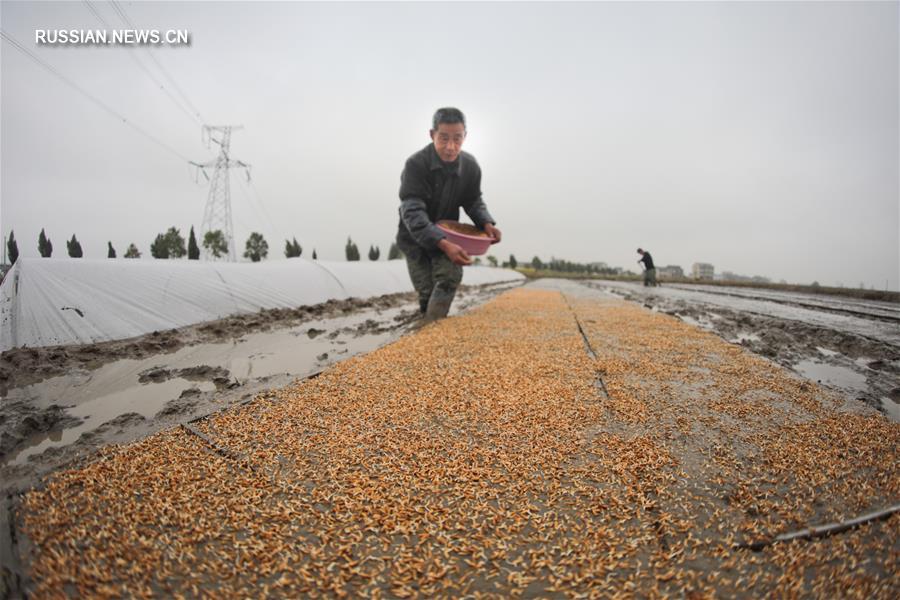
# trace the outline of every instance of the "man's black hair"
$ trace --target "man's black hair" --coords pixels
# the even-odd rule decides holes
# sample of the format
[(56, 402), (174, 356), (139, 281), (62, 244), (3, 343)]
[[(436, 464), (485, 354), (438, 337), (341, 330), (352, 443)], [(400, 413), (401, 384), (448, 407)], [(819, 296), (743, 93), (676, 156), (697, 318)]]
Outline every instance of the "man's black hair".
[(445, 108), (440, 108), (434, 113), (432, 130), (437, 130), (440, 123), (449, 124), (462, 123), (465, 129), (466, 126), (464, 114), (459, 109), (451, 107), (443, 107)]

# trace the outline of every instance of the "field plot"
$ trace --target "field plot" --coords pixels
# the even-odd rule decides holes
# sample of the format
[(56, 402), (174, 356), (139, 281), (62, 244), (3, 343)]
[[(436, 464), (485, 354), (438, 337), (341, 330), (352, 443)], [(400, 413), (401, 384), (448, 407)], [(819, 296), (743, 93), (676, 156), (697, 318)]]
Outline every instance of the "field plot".
[(851, 398), (860, 400), (884, 412), (900, 423), (900, 304), (833, 296), (783, 292), (759, 289), (695, 285), (665, 285), (651, 289), (627, 282), (591, 281), (589, 286), (642, 304), (648, 308), (676, 316), (684, 321), (715, 332), (725, 339), (751, 350)]
[(567, 282), (540, 282), (507, 292), (475, 311), (434, 324), (367, 354), (338, 363), (320, 374), (188, 426), (169, 429), (129, 445), (104, 449), (92, 464), (61, 472), (24, 497), (17, 511), (22, 550), (34, 596), (370, 596), (375, 597), (784, 596), (895, 598), (900, 592), (900, 519), (895, 515), (828, 538), (767, 545), (757, 552), (734, 545), (771, 540), (775, 535), (820, 523), (842, 520), (898, 503), (900, 426), (866, 405), (846, 399), (713, 334), (669, 316)]

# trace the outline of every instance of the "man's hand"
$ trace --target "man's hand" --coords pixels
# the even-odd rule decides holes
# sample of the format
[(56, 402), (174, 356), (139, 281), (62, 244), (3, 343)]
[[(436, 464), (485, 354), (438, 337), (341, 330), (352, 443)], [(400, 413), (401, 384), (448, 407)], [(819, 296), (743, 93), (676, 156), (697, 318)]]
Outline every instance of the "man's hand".
[(501, 231), (497, 228), (491, 223), (484, 223), (484, 231), (493, 238), (492, 244), (500, 243), (501, 239)]
[(470, 265), (472, 264), (472, 259), (459, 245), (455, 244), (444, 238), (438, 243), (438, 247), (447, 255), (450, 260), (456, 264), (463, 266)]

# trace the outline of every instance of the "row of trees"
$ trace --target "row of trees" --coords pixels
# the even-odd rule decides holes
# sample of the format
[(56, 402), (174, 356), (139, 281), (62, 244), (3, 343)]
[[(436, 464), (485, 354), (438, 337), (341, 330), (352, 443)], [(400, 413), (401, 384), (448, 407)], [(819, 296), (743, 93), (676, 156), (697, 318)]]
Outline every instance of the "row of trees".
[[(515, 256), (511, 254), (509, 260), (502, 263), (503, 268), (510, 268), (514, 269), (518, 267), (518, 262), (515, 257)], [(485, 258), (491, 267), (496, 267), (500, 266), (498, 259), (492, 255), (490, 255)], [(474, 264), (483, 264), (479, 257), (474, 260)]]
[[(52, 256), (53, 250), (53, 246), (52, 242), (42, 229), (39, 235), (38, 244), (39, 253), (41, 257), (48, 258)], [(83, 257), (83, 248), (74, 233), (71, 239), (66, 241), (68, 256), (75, 258), (79, 258)], [(6, 243), (8, 256), (11, 264), (13, 264), (17, 261), (19, 254), (18, 245), (12, 229)], [(132, 243), (126, 251), (125, 258), (139, 258), (141, 255), (136, 246)], [(108, 258), (116, 258), (116, 252), (111, 243), (112, 242), (108, 242)]]
[[(150, 248), (151, 256), (158, 259), (183, 258), (186, 254), (189, 260), (198, 260), (201, 253), (192, 226), (187, 244), (177, 228), (171, 227), (164, 233), (159, 233)], [(591, 264), (579, 263), (553, 258), (547, 263), (535, 255), (529, 266), (534, 269), (573, 273), (602, 274), (615, 274), (615, 270)], [(252, 232), (246, 242), (244, 256), (255, 263), (268, 257), (268, 243), (260, 233)], [(228, 244), (222, 231), (216, 230), (205, 233), (202, 245), (216, 259), (228, 254)], [(294, 237), (285, 241), (284, 255), (288, 258), (301, 257), (303, 249)], [(54, 247), (42, 228), (38, 242), (39, 251), (42, 257), (50, 257)], [(349, 236), (344, 249), (347, 261), (360, 261), (361, 255), (358, 247)], [(84, 256), (81, 246), (74, 234), (67, 242), (68, 256), (77, 258)], [(11, 263), (15, 263), (19, 253), (13, 231), (6, 244)], [(403, 257), (396, 243), (391, 243), (388, 255), (389, 261)], [(126, 251), (124, 258), (141, 258), (141, 253), (133, 242)], [(379, 246), (371, 245), (367, 257), (372, 261), (379, 260), (381, 253)], [(507, 261), (502, 262), (502, 267), (516, 269), (520, 264), (512, 253)], [(491, 267), (501, 266), (497, 258), (491, 255), (485, 258)], [(116, 258), (116, 251), (108, 241), (108, 258)], [(315, 248), (312, 253), (312, 260), (318, 259)], [(475, 263), (481, 264), (480, 258), (476, 258)]]
[[(361, 260), (361, 255), (357, 246), (349, 236), (345, 248), (345, 256), (347, 261), (357, 261)], [(403, 256), (396, 243), (392, 243), (388, 255), (388, 260), (392, 260), (400, 258)], [(381, 252), (379, 247), (370, 245), (368, 256), (369, 260), (376, 261), (381, 257)]]
[(530, 267), (536, 270), (547, 270), (560, 272), (611, 275), (617, 274), (619, 272), (614, 268), (587, 263), (578, 263), (555, 258), (551, 258), (549, 262), (543, 262), (539, 257), (535, 256), (531, 262)]
[[(529, 264), (523, 265), (531, 268), (535, 270), (545, 270), (570, 273), (601, 274), (608, 275), (613, 275), (619, 272), (614, 268), (587, 263), (578, 263), (555, 258), (551, 258), (547, 263), (543, 261), (536, 255)], [(514, 255), (511, 254), (508, 261), (500, 263), (496, 257), (490, 255), (485, 258), (490, 266), (516, 269), (521, 265)], [(476, 258), (475, 263), (481, 265), (481, 260)]]
[[(158, 234), (150, 246), (150, 254), (155, 259), (183, 258), (187, 256), (188, 260), (198, 260), (200, 256), (200, 248), (192, 226), (187, 242), (177, 227), (170, 227), (166, 232)], [(220, 258), (227, 255), (229, 251), (227, 239), (221, 230), (205, 232), (201, 244), (213, 258)], [(253, 263), (268, 258), (269, 246), (263, 235), (252, 231), (245, 244), (244, 258), (249, 258)], [(42, 228), (38, 241), (38, 248), (41, 257), (51, 257), (53, 252), (53, 243)], [(294, 239), (285, 241), (284, 255), (288, 258), (301, 257), (303, 250), (302, 246)], [(74, 258), (83, 258), (83, 250), (75, 234), (66, 242), (68, 255)], [(12, 230), (6, 243), (10, 264), (15, 263), (19, 255), (18, 245)], [(345, 248), (347, 261), (360, 260), (360, 253), (355, 243), (349, 237)], [(124, 254), (124, 258), (140, 258), (142, 254), (135, 244), (131, 243)], [(379, 246), (370, 246), (367, 257), (373, 261), (379, 260), (381, 253)], [(389, 249), (388, 259), (401, 258), (402, 254), (394, 242)], [(108, 242), (108, 258), (116, 258), (117, 254), (111, 242)], [(318, 255), (313, 248), (311, 259), (316, 260)]]
[[(170, 227), (166, 232), (158, 234), (150, 248), (151, 256), (158, 259), (182, 258), (186, 255), (189, 260), (199, 260), (200, 250), (192, 226), (187, 243), (178, 228)], [(604, 274), (614, 274), (615, 270), (591, 264), (577, 263), (554, 258), (545, 263), (536, 255), (528, 266), (536, 270), (547, 270), (571, 273)], [(254, 262), (258, 262), (268, 257), (269, 244), (259, 232), (252, 232), (246, 242), (243, 256)], [(228, 253), (228, 243), (221, 229), (205, 233), (201, 244), (213, 257), (220, 258)], [(303, 250), (297, 239), (285, 240), (284, 256), (288, 258), (301, 257)], [(42, 257), (51, 257), (53, 249), (51, 241), (42, 228), (39, 236), (38, 249)], [(345, 248), (346, 261), (361, 261), (361, 254), (355, 242), (349, 236)], [(79, 258), (83, 256), (81, 245), (74, 234), (66, 243), (69, 257)], [(19, 255), (15, 234), (11, 231), (7, 244), (10, 263), (14, 264)], [(133, 242), (126, 251), (124, 258), (141, 258), (141, 253)], [(379, 246), (371, 245), (368, 252), (369, 261), (378, 261), (381, 254)], [(396, 243), (392, 243), (388, 253), (389, 261), (403, 256)], [(520, 264), (512, 253), (507, 261), (502, 262), (502, 267), (516, 269)], [(486, 256), (487, 263), (493, 267), (501, 266), (497, 258), (493, 256)], [(108, 241), (108, 258), (116, 258), (116, 251)], [(317, 260), (316, 250), (312, 249), (312, 259)], [(476, 259), (476, 264), (481, 264), (481, 259)]]
[[(158, 259), (181, 258), (186, 256), (190, 260), (198, 260), (201, 252), (192, 226), (187, 243), (178, 228), (171, 227), (164, 233), (158, 234), (150, 247), (151, 256)], [(227, 254), (229, 250), (227, 241), (224, 234), (220, 229), (205, 233), (202, 245), (213, 257), (219, 258)], [(256, 263), (268, 256), (268, 244), (260, 233), (253, 232), (247, 240), (244, 256)], [(53, 252), (53, 243), (42, 228), (38, 241), (39, 256), (46, 258), (51, 257)], [(68, 255), (73, 258), (83, 258), (83, 250), (75, 234), (66, 242)], [(12, 230), (6, 243), (11, 265), (15, 263), (19, 255), (18, 245)], [(285, 257), (301, 256), (302, 250), (295, 237), (292, 241), (286, 241)], [(124, 254), (124, 258), (140, 258), (142, 254), (135, 244), (131, 243)], [(108, 242), (108, 258), (116, 258), (117, 254), (111, 242)], [(313, 260), (317, 254), (313, 249)]]

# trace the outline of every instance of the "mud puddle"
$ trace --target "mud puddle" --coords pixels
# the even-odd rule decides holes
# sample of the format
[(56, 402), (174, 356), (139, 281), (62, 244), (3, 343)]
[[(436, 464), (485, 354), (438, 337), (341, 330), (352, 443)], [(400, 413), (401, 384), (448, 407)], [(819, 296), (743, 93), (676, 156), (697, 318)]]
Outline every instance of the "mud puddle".
[(374, 314), (368, 311), (349, 317), (313, 321), (297, 327), (249, 334), (226, 342), (201, 344), (185, 347), (172, 354), (138, 360), (124, 359), (107, 364), (95, 370), (54, 377), (22, 388), (10, 390), (6, 398), (14, 402), (24, 401), (38, 407), (62, 406), (77, 425), (32, 435), (19, 451), (11, 453), (1, 464), (19, 465), (30, 457), (52, 447), (70, 445), (85, 432), (92, 431), (102, 424), (126, 414), (137, 414), (147, 420), (193, 410), (209, 392), (238, 388), (251, 380), (270, 379), (274, 376), (304, 377), (335, 361), (375, 349), (395, 337), (390, 334), (398, 329), (398, 321), (393, 320), (405, 309), (397, 308)]
[[(96, 386), (90, 382), (76, 387), (83, 401), (66, 408), (67, 415), (72, 419), (72, 426), (64, 429), (53, 429), (47, 432), (31, 435), (18, 449), (7, 456), (4, 464), (20, 465), (30, 457), (52, 447), (69, 445), (74, 442), (84, 433), (94, 430), (102, 424), (127, 414), (138, 414), (144, 419), (152, 419), (173, 398), (178, 398), (185, 390), (194, 389), (199, 393), (216, 390), (215, 384), (207, 382), (193, 383), (180, 377), (158, 384), (139, 384), (135, 378), (132, 385), (127, 385), (127, 379), (116, 382), (123, 388), (104, 394), (105, 378), (102, 373)], [(36, 384), (32, 392), (41, 394), (43, 385)], [(68, 396), (65, 401), (77, 400)]]
[[(168, 332), (159, 332), (134, 340), (71, 348), (19, 350), (3, 355), (7, 367), (16, 361), (33, 361), (43, 377), (25, 369), (7, 369), (0, 404), (0, 476), (3, 494), (21, 490), (35, 484), (38, 477), (68, 463), (88, 458), (97, 448), (110, 443), (125, 443), (167, 427), (197, 418), (316, 373), (341, 360), (376, 349), (408, 332), (418, 313), (417, 304), (410, 293), (366, 301), (346, 301), (288, 311), (269, 311), (276, 314), (245, 315)], [(513, 285), (461, 288), (450, 314), (454, 315), (481, 304)]]
[[(782, 296), (770, 302), (763, 294), (755, 294), (752, 298), (698, 290), (666, 287), (650, 288), (623, 282), (591, 281), (587, 286), (674, 316), (683, 321), (715, 333), (732, 343), (739, 344), (788, 368), (802, 376), (840, 392), (848, 399), (860, 400), (900, 423), (900, 333), (894, 324), (885, 321), (885, 313), (891, 309), (880, 305), (872, 309), (871, 318), (866, 318), (864, 310), (872, 308), (857, 302), (854, 307), (856, 315), (838, 314), (831, 305), (816, 311), (813, 301), (804, 301), (803, 306), (789, 305)], [(826, 305), (827, 300), (815, 300)]]

